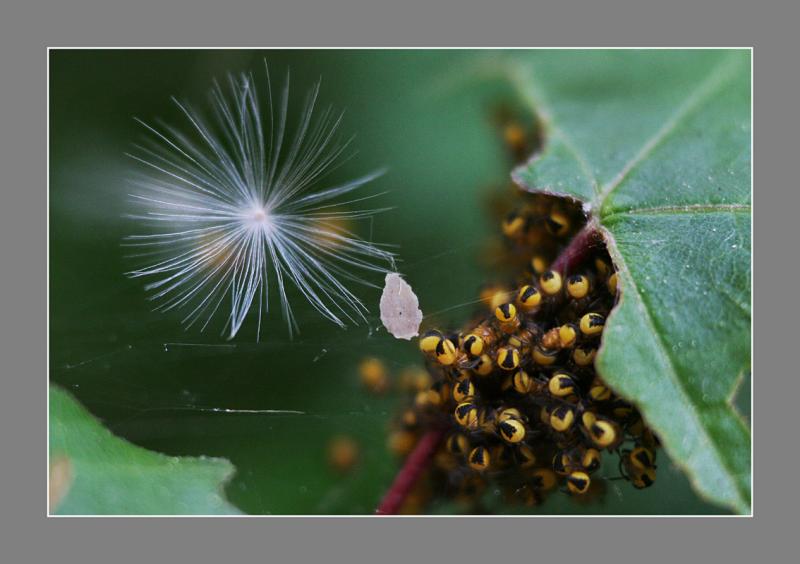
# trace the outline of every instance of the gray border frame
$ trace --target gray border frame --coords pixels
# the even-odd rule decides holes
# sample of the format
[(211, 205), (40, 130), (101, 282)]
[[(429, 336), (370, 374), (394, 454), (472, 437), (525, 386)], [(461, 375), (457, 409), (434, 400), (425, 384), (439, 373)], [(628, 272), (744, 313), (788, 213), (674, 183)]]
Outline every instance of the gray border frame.
[[(788, 2), (662, 2), (648, 9), (635, 0), (581, 3), (563, 0), (557, 6), (501, 5), (501, 1), (395, 2), (381, 10), (368, 0), (314, 2), (295, 0), (290, 7), (249, 3), (236, 10), (228, 3), (132, 1), (116, 9), (99, 0), (45, 2), (30, 0), (21, 6), (4, 7), (0, 28), (0, 66), (3, 82), (0, 104), (0, 168), (3, 172), (0, 232), (4, 270), (0, 311), (3, 385), (0, 430), (4, 452), (0, 496), (2, 511), (0, 554), (8, 562), (210, 562), (250, 560), (315, 562), (342, 559), (386, 562), (499, 560), (515, 554), (527, 560), (554, 558), (595, 562), (624, 560), (729, 562), (778, 560), (796, 534), (794, 470), (798, 469), (794, 422), (781, 426), (780, 418), (794, 415), (798, 380), (787, 361), (796, 346), (792, 284), (797, 279), (791, 234), (795, 177), (788, 170), (795, 160), (798, 114), (791, 102), (798, 92), (796, 43), (792, 41), (800, 10)], [(765, 251), (754, 254), (754, 282), (757, 286), (754, 342), (759, 373), (783, 375), (755, 387), (753, 433), (766, 438), (755, 442), (755, 519), (457, 519), (303, 519), (45, 520), (44, 484), (46, 479), (45, 408), (46, 396), (45, 330), (46, 250), (45, 89), (46, 45), (94, 45), (438, 45), (755, 45), (754, 212), (766, 218), (753, 229)], [(771, 256), (787, 258), (766, 267), (767, 247)]]

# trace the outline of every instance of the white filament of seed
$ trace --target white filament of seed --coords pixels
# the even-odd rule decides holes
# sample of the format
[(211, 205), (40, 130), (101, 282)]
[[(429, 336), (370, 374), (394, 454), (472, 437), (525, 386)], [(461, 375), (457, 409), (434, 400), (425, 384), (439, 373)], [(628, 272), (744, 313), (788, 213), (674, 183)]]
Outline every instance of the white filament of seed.
[(159, 303), (157, 311), (182, 310), (187, 328), (199, 323), (203, 331), (220, 311), (225, 317), (222, 332), (234, 338), (250, 311), (257, 308), (259, 335), (263, 315), (268, 313), (270, 287), (277, 288), (280, 305), (290, 333), (299, 330), (286, 290), (290, 283), (323, 316), (340, 326), (366, 319), (367, 307), (342, 281), (370, 284), (358, 272), (369, 271), (385, 273), (394, 268), (394, 254), (360, 238), (349, 230), (347, 223), (367, 218), (386, 209), (344, 210), (346, 206), (381, 194), (372, 194), (342, 202), (337, 200), (382, 175), (381, 170), (340, 185), (319, 188), (317, 183), (339, 163), (351, 140), (340, 141), (336, 134), (342, 118), (327, 107), (317, 119), (312, 119), (319, 91), (319, 82), (308, 92), (298, 121), (288, 133), (289, 74), (279, 97), (274, 100), (267, 67), (265, 99), (259, 98), (252, 73), (229, 77), (225, 88), (216, 83), (211, 92), (213, 113), (210, 119), (173, 98), (187, 123), (183, 129), (164, 124), (149, 125), (141, 121), (148, 137), (131, 155), (145, 170), (134, 182), (137, 191), (130, 195), (142, 210), (133, 215), (148, 231), (126, 238), (126, 245), (137, 247), (147, 264), (126, 274), (153, 279), (144, 286)]

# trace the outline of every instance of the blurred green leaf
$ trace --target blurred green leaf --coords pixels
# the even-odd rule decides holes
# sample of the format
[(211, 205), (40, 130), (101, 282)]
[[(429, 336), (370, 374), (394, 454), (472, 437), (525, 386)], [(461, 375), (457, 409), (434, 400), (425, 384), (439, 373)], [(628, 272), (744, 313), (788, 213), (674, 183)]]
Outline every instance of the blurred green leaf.
[(751, 488), (750, 431), (731, 403), (739, 383), (750, 368), (750, 252), (750, 59), (748, 51), (592, 51), (563, 52), (529, 62), (521, 58), (511, 72), (519, 89), (543, 123), (545, 140), (544, 150), (514, 172), (514, 179), (528, 190), (555, 193), (579, 199), (591, 205), (593, 220), (603, 233), (621, 277), (622, 299), (607, 323), (597, 368), (617, 392), (638, 404), (649, 424), (657, 431), (673, 461), (685, 468), (699, 493), (742, 514), (750, 511)]
[(55, 386), (50, 388), (50, 440), (52, 513), (63, 515), (86, 514), (238, 514), (238, 510), (227, 502), (222, 494), (222, 487), (234, 472), (233, 466), (224, 459), (171, 457), (145, 450), (116, 437), (105, 428), (66, 392)]

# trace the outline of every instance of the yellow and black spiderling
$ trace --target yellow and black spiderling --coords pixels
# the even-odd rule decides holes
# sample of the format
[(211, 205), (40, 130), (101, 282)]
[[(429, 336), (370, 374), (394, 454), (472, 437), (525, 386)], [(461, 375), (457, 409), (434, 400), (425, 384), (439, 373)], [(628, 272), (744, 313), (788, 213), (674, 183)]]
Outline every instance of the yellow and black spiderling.
[(492, 110), (494, 123), (500, 140), (512, 163), (521, 163), (527, 160), (534, 151), (541, 145), (539, 121), (527, 111), (519, 109), (516, 104), (502, 103)]
[(463, 402), (456, 407), (455, 412), (455, 419), (457, 423), (463, 427), (470, 429), (477, 427), (478, 423), (478, 408), (474, 403), (468, 402)]
[(492, 373), (494, 366), (491, 358), (486, 353), (480, 356), (473, 369), (476, 374), (480, 376), (488, 376)]
[(498, 422), (502, 422), (509, 419), (513, 419), (522, 420), (523, 416), (521, 412), (518, 408), (514, 407), (506, 407), (498, 409), (496, 416)]
[(550, 418), (550, 424), (553, 429), (558, 432), (565, 432), (571, 428), (575, 420), (575, 414), (574, 410), (571, 406), (564, 404), (557, 406), (551, 413)]
[(484, 349), (484, 341), (480, 336), (473, 333), (466, 336), (463, 341), (463, 349), (466, 354), (473, 357), (477, 357), (481, 355)]
[(433, 330), (429, 330), (422, 334), (419, 339), (419, 347), (421, 351), (427, 354), (433, 354), (443, 337), (443, 336), (439, 331)]
[(592, 365), (596, 355), (597, 349), (590, 346), (582, 346), (577, 348), (573, 351), (572, 358), (575, 365), (581, 367), (587, 367)]
[(608, 279), (607, 283), (609, 291), (613, 296), (617, 296), (618, 280), (618, 276), (615, 271)]
[(477, 446), (469, 453), (468, 460), (469, 466), (474, 470), (481, 472), (485, 471), (489, 467), (491, 460), (489, 452), (484, 446)]
[(536, 310), (542, 302), (542, 295), (536, 287), (531, 285), (526, 285), (521, 287), (518, 292), (516, 302), (517, 304), (523, 312), (529, 313)]
[(458, 432), (450, 435), (446, 442), (447, 451), (456, 456), (466, 456), (469, 449), (469, 442), (467, 437), (463, 434)]
[(520, 370), (513, 375), (512, 382), (513, 389), (520, 394), (527, 394), (536, 389), (536, 384), (533, 378), (530, 377), (528, 373), (523, 370)]
[(417, 440), (417, 435), (411, 431), (405, 430), (399, 430), (390, 434), (388, 442), (388, 447), (392, 453), (398, 456), (407, 456), (413, 449)]
[(586, 448), (582, 454), (581, 459), (581, 466), (586, 472), (591, 473), (598, 469), (601, 463), (601, 456), (599, 451), (594, 448)]
[(511, 303), (505, 303), (498, 306), (495, 310), (495, 316), (502, 331), (507, 334), (512, 333), (518, 328), (520, 324), (516, 307)]
[(496, 430), (496, 424), (497, 422), (489, 408), (481, 407), (478, 411), (477, 424), (478, 428), (487, 433), (494, 433)]
[(557, 271), (549, 270), (542, 274), (539, 279), (540, 288), (543, 293), (548, 296), (554, 296), (560, 293), (562, 289), (562, 277)]
[(453, 389), (453, 397), (455, 401), (461, 403), (475, 395), (475, 387), (468, 377), (457, 382)]
[(589, 397), (593, 400), (597, 402), (602, 402), (610, 400), (612, 396), (611, 390), (599, 379), (596, 378), (592, 383), (589, 390)]
[(519, 366), (520, 359), (518, 349), (511, 347), (502, 347), (498, 349), (497, 358), (497, 364), (502, 370), (509, 371), (516, 370)]
[(330, 465), (337, 471), (341, 473), (347, 473), (351, 471), (358, 461), (360, 453), (359, 444), (351, 437), (343, 435), (332, 438), (328, 445), (328, 460)]
[(563, 237), (569, 233), (570, 229), (570, 220), (566, 213), (557, 208), (553, 208), (551, 211), (549, 216), (546, 221), (546, 227), (550, 233), (557, 237)]
[(630, 480), (634, 487), (638, 489), (643, 489), (652, 486), (656, 478), (656, 473), (654, 468), (649, 468), (641, 471), (634, 471), (630, 476)]
[(514, 154), (521, 155), (527, 150), (529, 143), (529, 135), (522, 123), (515, 121), (510, 121), (503, 127), (503, 138), (507, 146)]
[(649, 428), (645, 427), (642, 433), (639, 434), (637, 438), (639, 443), (652, 451), (655, 456), (657, 448), (661, 445), (660, 441), (656, 435)]
[(507, 345), (520, 349), (527, 347), (532, 343), (536, 342), (539, 337), (538, 329), (536, 326), (526, 325), (521, 327), (515, 332), (507, 337)]
[(440, 393), (433, 389), (430, 389), (418, 392), (415, 398), (415, 406), (420, 409), (424, 409), (436, 407), (443, 403), (443, 399)]
[(615, 402), (612, 406), (612, 413), (614, 418), (619, 421), (626, 422), (630, 421), (636, 414), (632, 406), (624, 402)]
[(602, 333), (605, 323), (605, 317), (599, 313), (591, 312), (581, 317), (580, 326), (581, 331), (584, 335), (593, 337), (598, 336)]
[(590, 288), (590, 283), (589, 279), (586, 275), (578, 274), (570, 276), (567, 280), (567, 292), (570, 298), (575, 299), (583, 299), (589, 294)]
[(638, 489), (643, 489), (652, 486), (656, 479), (655, 453), (647, 448), (638, 446), (632, 450), (626, 450), (622, 452), (622, 457), (620, 467), (623, 477), (629, 480), (634, 487)]
[(556, 362), (559, 351), (555, 349), (548, 349), (541, 346), (536, 346), (532, 351), (532, 357), (535, 364), (542, 366), (548, 366), (552, 365)]
[(639, 470), (644, 470), (650, 468), (655, 468), (655, 455), (651, 450), (644, 447), (636, 447), (630, 452), (629, 457), (631, 466)]
[(548, 382), (548, 390), (550, 394), (556, 397), (566, 397), (572, 395), (576, 390), (576, 383), (574, 377), (565, 372), (555, 372)]
[(531, 482), (535, 488), (543, 491), (547, 491), (555, 488), (558, 482), (555, 473), (551, 470), (547, 468), (539, 468), (533, 473)]
[(509, 238), (517, 238), (524, 234), (526, 223), (525, 217), (515, 211), (508, 214), (502, 225), (503, 234)]
[(495, 315), (497, 319), (500, 323), (509, 323), (513, 321), (516, 317), (516, 309), (512, 303), (506, 303), (499, 306), (495, 309)]
[(611, 449), (618, 445), (622, 438), (618, 425), (610, 421), (602, 419), (596, 419), (588, 428), (589, 435), (591, 439), (598, 448), (602, 449), (606, 448)]
[(510, 418), (499, 423), (497, 427), (500, 435), (506, 442), (513, 444), (518, 443), (524, 439), (526, 435), (525, 425), (520, 421), (516, 419)]
[(558, 330), (559, 345), (563, 348), (569, 348), (575, 345), (578, 336), (578, 332), (576, 326), (570, 322), (559, 327)]
[(402, 426), (407, 429), (412, 430), (418, 425), (419, 419), (417, 413), (414, 409), (408, 409), (403, 412), (401, 418)]
[(564, 476), (570, 474), (572, 465), (568, 452), (560, 451), (554, 455), (552, 462), (552, 467), (554, 471), (557, 474)]
[(609, 261), (602, 257), (597, 257), (594, 262), (595, 269), (599, 277), (604, 278), (608, 277), (613, 270), (609, 263)]
[(450, 339), (440, 338), (434, 349), (434, 356), (439, 363), (443, 365), (451, 365), (457, 360), (457, 349)]
[(591, 480), (588, 474), (582, 471), (573, 471), (567, 478), (567, 486), (570, 493), (577, 494), (583, 494), (587, 492), (590, 486)]
[(520, 468), (525, 469), (534, 467), (537, 461), (536, 455), (533, 449), (529, 445), (521, 444), (517, 448), (516, 455)]
[(530, 260), (530, 265), (533, 272), (536, 276), (539, 276), (548, 270), (550, 264), (545, 257), (540, 255), (536, 255)]
[(366, 389), (375, 394), (382, 394), (389, 388), (389, 381), (387, 369), (385, 365), (380, 359), (370, 357), (361, 361), (359, 365), (359, 374), (361, 382)]
[(440, 381), (432, 383), (431, 389), (439, 395), (440, 400), (442, 404), (447, 404), (451, 400), (452, 396), (452, 392), (453, 386), (451, 382), (447, 381)]
[(607, 318), (619, 298), (617, 276), (607, 252), (600, 246), (579, 263), (564, 271), (556, 257), (586, 220), (580, 208), (555, 198), (528, 194), (512, 214), (498, 217), (507, 242), (505, 261), (517, 271), (513, 278), (491, 281), (478, 289), (480, 306), (471, 320), (456, 332), (434, 327), (419, 338), (429, 378), (424, 390), (412, 386), (410, 403), (395, 427), (393, 438), (394, 451), (404, 456), (428, 428), (442, 428), (446, 433), (427, 478), (434, 496), (447, 496), (478, 509), (484, 491), (504, 492), (507, 500), (533, 507), (541, 505), (558, 490), (583, 503), (593, 503), (604, 491), (606, 458), (617, 457), (622, 475), (637, 490), (655, 483), (657, 439), (645, 424), (635, 407), (616, 395), (594, 368)]

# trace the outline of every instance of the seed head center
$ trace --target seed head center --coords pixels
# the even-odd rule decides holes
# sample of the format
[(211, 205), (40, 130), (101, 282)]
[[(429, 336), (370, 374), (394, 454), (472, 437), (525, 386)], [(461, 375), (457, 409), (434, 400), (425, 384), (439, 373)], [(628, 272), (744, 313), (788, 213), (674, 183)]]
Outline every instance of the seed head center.
[(265, 206), (254, 206), (247, 215), (247, 220), (250, 222), (253, 229), (259, 229), (265, 232), (268, 232), (272, 230), (273, 226), (269, 211)]

